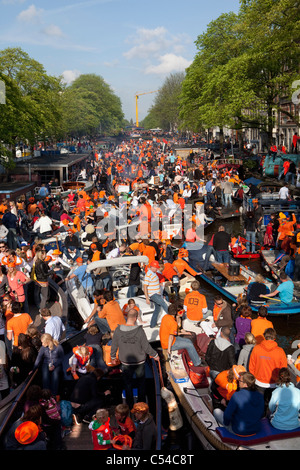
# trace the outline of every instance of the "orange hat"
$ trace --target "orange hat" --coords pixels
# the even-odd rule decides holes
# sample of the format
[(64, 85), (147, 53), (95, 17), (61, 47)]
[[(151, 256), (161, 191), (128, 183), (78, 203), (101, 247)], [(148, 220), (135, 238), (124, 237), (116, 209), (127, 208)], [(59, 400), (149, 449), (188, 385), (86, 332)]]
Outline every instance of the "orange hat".
[(54, 255), (60, 255), (61, 253), (61, 251), (57, 249), (56, 249), (51, 253)]
[(91, 249), (96, 249), (97, 247), (98, 246), (94, 243), (91, 244)]
[(159, 268), (160, 267), (158, 261), (152, 261), (150, 265), (150, 267)]
[(235, 378), (238, 379), (240, 378), (240, 373), (245, 372), (246, 372), (246, 370), (244, 366), (240, 365), (234, 365), (232, 368)]
[(79, 256), (76, 260), (76, 262), (78, 262), (82, 263), (83, 261), (84, 260), (80, 257)]
[(38, 426), (33, 422), (29, 421), (25, 421), (16, 428), (15, 433), (15, 437), (17, 441), (21, 444), (26, 445), (30, 444), (35, 441), (38, 436), (39, 432)]

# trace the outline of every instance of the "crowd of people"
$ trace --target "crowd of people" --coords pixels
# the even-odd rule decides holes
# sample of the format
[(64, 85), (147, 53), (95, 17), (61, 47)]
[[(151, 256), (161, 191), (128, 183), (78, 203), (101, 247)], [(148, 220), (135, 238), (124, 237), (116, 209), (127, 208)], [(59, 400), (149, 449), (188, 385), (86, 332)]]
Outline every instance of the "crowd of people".
[[(259, 279), (249, 287), (247, 294), (233, 308), (220, 296), (215, 297), (213, 310), (209, 310), (199, 282), (193, 278), (198, 274), (184, 259), (187, 252), (180, 244), (178, 250), (172, 248), (170, 235), (166, 230), (165, 220), (171, 220), (179, 209), (183, 215), (189, 204), (192, 209), (188, 229), (185, 233), (185, 244), (201, 242), (197, 229), (233, 207), (234, 188), (241, 190), (244, 178), (244, 167), (218, 169), (214, 155), (190, 153), (186, 159), (179, 156), (165, 140), (123, 142), (107, 151), (94, 151), (84, 172), (85, 177), (94, 183), (94, 189), (88, 193), (83, 189), (72, 190), (66, 195), (50, 193), (53, 182), (43, 186), (35, 197), (20, 197), (16, 203), (2, 200), (0, 207), (0, 261), (1, 329), (0, 333), (1, 371), (0, 393), (2, 400), (29, 375), (39, 371), (41, 388), (34, 387), (35, 397), (27, 400), (22, 416), (9, 430), (5, 443), (6, 449), (38, 449), (63, 448), (63, 422), (61, 389), (64, 364), (64, 352), (60, 343), (66, 332), (66, 326), (59, 316), (52, 313), (49, 304), (49, 276), (64, 288), (66, 282), (75, 278), (94, 307), (85, 323), (87, 330), (84, 346), (74, 348), (67, 373), (72, 374), (74, 388), (70, 397), (75, 423), (87, 422), (91, 431), (94, 449), (122, 448), (154, 449), (156, 437), (155, 424), (146, 401), (145, 363), (148, 356), (160, 361), (158, 353), (147, 340), (135, 296), (141, 294), (154, 306), (150, 327), (159, 329), (160, 346), (171, 356), (173, 351), (185, 349), (195, 367), (203, 365), (203, 356), (194, 339), (210, 328), (208, 345), (204, 360), (210, 369), (211, 391), (217, 420), (238, 434), (257, 432), (260, 420), (268, 411), (272, 414), (271, 423), (281, 429), (283, 415), (287, 419), (281, 405), (287, 395), (281, 389), (289, 388), (297, 398), (299, 389), (292, 385), (288, 374), (286, 354), (276, 343), (276, 333), (264, 307), (260, 308), (257, 320), (252, 318), (251, 301), (260, 299), (260, 295), (289, 295), (284, 273), (277, 291), (270, 294)], [(244, 216), (244, 233), (234, 239), (221, 225), (208, 245), (217, 262), (226, 264), (235, 252), (255, 251), (261, 240), (262, 210), (253, 196), (251, 209)], [(88, 264), (99, 260), (141, 255), (147, 256), (148, 264), (135, 263), (130, 266), (126, 309), (121, 309), (114, 291), (112, 278), (107, 268), (100, 268), (95, 276), (87, 270)], [(295, 217), (289, 222), (283, 213), (274, 217), (267, 228), (268, 246), (278, 246), (291, 256), (290, 232), (297, 230)], [(105, 377), (114, 366), (120, 366), (126, 394), (126, 405), (120, 403), (111, 415), (106, 405), (110, 403), (111, 391), (105, 389)], [(194, 279), (184, 300), (171, 302), (168, 294), (163, 289), (164, 283), (186, 275)], [(121, 208), (126, 210), (126, 233), (119, 230)], [(42, 319), (41, 328), (35, 328), (35, 317), (39, 313)], [(130, 233), (127, 229), (136, 219), (138, 229)], [(138, 401), (134, 401), (133, 388), (137, 381)], [(157, 322), (161, 309), (166, 313), (158, 327)], [(105, 221), (111, 231), (103, 233)], [(289, 421), (292, 427), (296, 420), (294, 414)], [(152, 229), (153, 220), (157, 222), (155, 233)], [(279, 397), (280, 407), (275, 399), (275, 391)], [(48, 244), (54, 238), (56, 248)], [(243, 415), (245, 402), (249, 410)], [(31, 310), (33, 302), (39, 311)], [(138, 425), (131, 420), (135, 415)], [(105, 354), (107, 344), (109, 360)]]

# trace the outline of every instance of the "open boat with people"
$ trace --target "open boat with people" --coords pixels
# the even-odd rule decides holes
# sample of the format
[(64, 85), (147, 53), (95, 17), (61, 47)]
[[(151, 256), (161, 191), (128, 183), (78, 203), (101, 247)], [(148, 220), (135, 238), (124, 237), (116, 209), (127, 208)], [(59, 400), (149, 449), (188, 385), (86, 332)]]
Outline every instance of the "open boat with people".
[[(66, 281), (67, 292), (76, 308), (83, 321), (83, 322), (89, 317), (93, 310), (94, 304), (86, 293), (84, 281), (80, 286), (74, 277), (71, 279)], [(153, 303), (147, 304), (145, 295), (142, 294), (134, 297), (136, 304), (139, 308), (144, 329), (149, 342), (154, 342), (159, 340), (159, 327), (161, 319), (165, 313), (162, 309), (159, 315), (157, 326), (154, 328), (150, 328), (150, 322), (154, 309)], [(120, 271), (122, 267), (126, 267), (136, 263), (143, 263), (147, 265), (149, 261), (147, 256), (125, 256), (116, 258), (97, 261), (88, 264), (86, 271), (87, 273), (91, 273), (100, 268), (106, 268), (110, 269), (113, 275), (113, 269), (118, 268), (120, 276), (124, 275)], [(114, 288), (114, 295), (122, 310), (129, 300), (127, 296), (128, 286)], [(117, 275), (113, 276), (113, 280), (117, 283)], [(73, 267), (71, 273), (76, 269)]]
[(173, 351), (169, 359), (165, 350), (165, 365), (168, 376), (174, 391), (184, 411), (186, 417), (196, 436), (205, 450), (298, 450), (300, 443), (300, 427), (291, 431), (283, 431), (274, 428), (267, 417), (263, 418), (261, 422), (261, 430), (256, 434), (244, 437), (232, 433), (223, 426), (220, 426), (213, 413), (213, 407), (210, 386), (211, 380), (205, 363), (199, 368), (197, 382), (192, 378), (191, 369), (182, 351)]
[[(213, 255), (211, 257), (208, 270), (204, 272), (203, 267), (205, 260), (206, 252), (205, 247), (201, 250), (194, 252), (189, 252), (189, 259), (185, 259), (194, 268), (201, 272), (199, 279), (211, 286), (220, 294), (230, 302), (236, 303), (239, 296), (245, 294), (250, 283), (254, 282), (257, 274), (248, 267), (239, 263), (235, 260), (231, 260), (230, 264), (217, 263)], [(267, 300), (262, 298), (261, 302), (250, 305), (254, 312), (257, 312), (261, 305), (266, 305), (268, 309), (268, 314), (280, 316), (300, 314), (300, 301), (298, 296), (294, 295), (293, 301), (289, 303), (285, 303), (276, 298), (269, 297)], [(276, 290), (277, 281), (265, 278), (265, 284), (271, 292)], [(237, 272), (233, 273), (234, 269)]]

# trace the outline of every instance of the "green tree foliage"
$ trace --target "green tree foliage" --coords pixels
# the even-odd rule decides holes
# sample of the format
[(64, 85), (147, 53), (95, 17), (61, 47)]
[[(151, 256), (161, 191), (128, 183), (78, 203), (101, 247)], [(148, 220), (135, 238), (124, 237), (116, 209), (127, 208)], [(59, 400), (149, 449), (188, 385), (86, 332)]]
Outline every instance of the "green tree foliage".
[(143, 126), (148, 125), (148, 128), (159, 127), (168, 130), (175, 130), (180, 126), (179, 109), (179, 98), (181, 91), (182, 84), (185, 74), (181, 72), (169, 75), (158, 92), (155, 98), (154, 104), (150, 109), (148, 115), (143, 122)]
[(121, 101), (113, 92), (103, 78), (94, 74), (86, 74), (78, 77), (70, 86), (66, 88), (63, 94), (63, 115), (67, 134), (75, 136), (88, 135), (92, 136), (101, 133), (111, 133), (119, 130), (123, 125), (124, 116), (122, 110)]
[(238, 14), (230, 13), (222, 15), (208, 25), (207, 29), (196, 41), (198, 51), (192, 64), (187, 70), (186, 77), (183, 84), (180, 102), (181, 110), (180, 115), (184, 122), (194, 130), (198, 130), (202, 127), (227, 126), (236, 129), (255, 127), (267, 133), (271, 144), (274, 109), (284, 112), (296, 122), (299, 120), (293, 110), (285, 110), (282, 98), (291, 100), (293, 83), (299, 76), (299, 24), (300, 13), (299, 2), (294, 0), (241, 0), (240, 10)]
[(37, 139), (46, 136), (53, 138), (57, 137), (61, 128), (61, 102), (60, 95), (62, 88), (60, 79), (47, 75), (42, 65), (33, 59), (25, 52), (19, 48), (8, 48), (0, 52), (0, 79), (5, 83), (6, 93), (6, 103), (0, 106), (1, 119), (0, 122), (0, 140), (10, 147), (14, 156), (15, 146), (18, 142), (25, 142), (33, 145)]

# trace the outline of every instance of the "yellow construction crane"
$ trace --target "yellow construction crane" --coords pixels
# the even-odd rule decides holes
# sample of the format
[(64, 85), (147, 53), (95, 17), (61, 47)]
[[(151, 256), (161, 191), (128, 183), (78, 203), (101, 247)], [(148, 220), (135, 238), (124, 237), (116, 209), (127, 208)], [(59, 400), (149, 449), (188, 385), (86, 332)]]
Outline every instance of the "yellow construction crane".
[(160, 90), (155, 90), (157, 91), (153, 91), (141, 93), (137, 93), (136, 96), (136, 127), (139, 127), (138, 110), (138, 102), (139, 96), (147, 94), (155, 93), (159, 91)]

